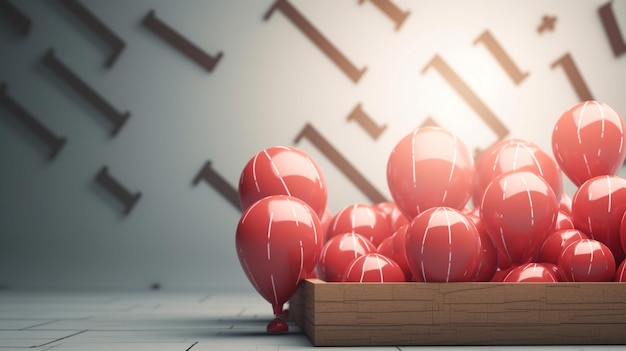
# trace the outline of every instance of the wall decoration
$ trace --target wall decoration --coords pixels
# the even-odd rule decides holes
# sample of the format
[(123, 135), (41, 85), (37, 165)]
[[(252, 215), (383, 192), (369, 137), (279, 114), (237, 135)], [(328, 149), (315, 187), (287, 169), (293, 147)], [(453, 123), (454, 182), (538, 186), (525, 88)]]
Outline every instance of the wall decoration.
[(8, 0), (0, 0), (0, 13), (4, 18), (10, 22), (21, 35), (26, 36), (30, 33), (32, 25), (32, 21), (29, 16), (28, 16), (12, 3)]
[(186, 38), (181, 35), (157, 17), (154, 10), (150, 10), (144, 19), (143, 24), (157, 35), (204, 68), (209, 72), (213, 71), (215, 67), (222, 57), (224, 53), (220, 52), (213, 56), (209, 55)]
[(103, 166), (97, 174), (94, 180), (114, 196), (118, 200), (124, 205), (123, 215), (128, 215), (134, 207), (141, 197), (142, 193), (140, 192), (132, 193), (128, 190), (115, 178), (109, 173), (107, 166)]
[(51, 48), (46, 53), (43, 60), (44, 64), (75, 91), (95, 108), (100, 111), (102, 115), (108, 119), (113, 125), (111, 132), (111, 136), (116, 136), (121, 129), (130, 117), (130, 112), (120, 112), (115, 108), (106, 100), (102, 97), (91, 87), (86, 83), (63, 62), (57, 58), (53, 49)]
[(16, 119), (26, 127), (39, 139), (50, 148), (49, 158), (51, 159), (55, 158), (66, 143), (67, 139), (63, 137), (59, 137), (34, 116), (16, 100), (8, 94), (8, 88), (5, 83), (0, 83), (0, 105), (10, 112)]
[(59, 2), (78, 18), (104, 41), (108, 43), (112, 47), (113, 51), (110, 57), (106, 60), (105, 65), (107, 68), (111, 68), (125, 47), (125, 42), (121, 39), (88, 9), (77, 0), (58, 0)]

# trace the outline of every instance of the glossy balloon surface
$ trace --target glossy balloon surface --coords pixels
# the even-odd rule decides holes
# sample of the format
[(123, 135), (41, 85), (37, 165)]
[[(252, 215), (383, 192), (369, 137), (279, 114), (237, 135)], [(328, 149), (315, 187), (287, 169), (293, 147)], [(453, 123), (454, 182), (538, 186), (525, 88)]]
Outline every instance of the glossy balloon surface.
[(620, 231), (619, 229), (620, 236), (620, 240), (622, 243), (622, 249), (624, 252), (625, 255), (626, 253), (626, 212), (624, 212), (624, 214), (622, 217), (622, 223), (620, 226)]
[(626, 138), (625, 134), (626, 124), (619, 114), (607, 104), (595, 101), (585, 101), (577, 104), (568, 109), (557, 121), (554, 127), (551, 140), (553, 153), (562, 170), (576, 186), (580, 186), (587, 180), (597, 176), (608, 175), (615, 175), (624, 162), (626, 155)]
[(401, 139), (394, 147), (389, 157), (387, 165), (387, 183), (391, 194), (394, 201), (409, 220), (426, 210), (433, 207), (443, 206), (462, 209), (469, 200), (474, 180), (474, 164), (472, 156), (467, 148), (457, 136), (444, 129), (436, 127), (423, 127), (415, 130)]
[(382, 211), (378, 208), (372, 205), (362, 204), (355, 204), (344, 207), (336, 213), (329, 223), (326, 235), (327, 240), (336, 235), (347, 233), (356, 233), (363, 236), (377, 246), (386, 238), (393, 234), (393, 230), (389, 222)]
[(274, 195), (262, 199), (248, 207), (241, 216), (236, 231), (236, 250), (241, 266), (252, 285), (260, 294), (264, 298), (274, 306), (276, 310), (282, 310), (281, 306), (290, 299), (298, 287), (300, 282), (307, 274), (313, 270), (321, 255), (323, 235), (319, 219), (308, 204), (297, 198), (281, 195)]
[(252, 157), (245, 166), (240, 176), (238, 190), (239, 199), (242, 210), (264, 197), (272, 195), (285, 195), (297, 197), (308, 204), (320, 218), (324, 215), (327, 203), (327, 185), (323, 174), (319, 166), (308, 154), (301, 150), (293, 147), (276, 146), (262, 150)]
[(534, 173), (524, 171), (503, 174), (494, 179), (487, 188), (482, 199), (480, 210), (482, 220), (489, 234), (500, 253), (504, 254), (513, 264), (518, 265), (529, 262), (538, 248), (553, 230), (558, 212), (558, 205), (556, 197), (548, 184), (540, 177)]
[(398, 228), (394, 233), (391, 238), (391, 242), (392, 246), (390, 255), (388, 257), (394, 260), (402, 269), (405, 274), (406, 280), (409, 281), (413, 280), (413, 276), (409, 266), (406, 254), (406, 231), (408, 227), (408, 223)]
[(478, 231), (470, 219), (457, 210), (446, 207), (434, 207), (423, 212), (411, 221), (407, 228), (406, 235), (406, 242), (407, 258), (412, 274), (416, 277), (420, 277), (426, 282), (438, 282), (471, 281), (476, 275), (481, 259), (482, 248)]
[(583, 239), (590, 239), (587, 235), (580, 231), (575, 229), (565, 229), (556, 231), (549, 235), (540, 247), (538, 251), (538, 262), (557, 264), (562, 251), (568, 246), (574, 242)]
[(626, 259), (624, 259), (620, 264), (617, 269), (616, 271), (615, 280), (617, 282), (626, 282)]
[(616, 270), (616, 264), (613, 255), (608, 247), (601, 242), (591, 239), (581, 239), (569, 245), (562, 251), (557, 264), (561, 270), (561, 277), (563, 281), (578, 282), (589, 282), (612, 281), (614, 278)]
[(318, 278), (330, 282), (339, 282), (343, 281), (345, 271), (347, 266), (355, 259), (361, 256), (371, 253), (376, 253), (377, 249), (367, 238), (355, 233), (344, 233), (330, 238), (324, 245), (321, 256), (316, 269)]
[(534, 173), (543, 178), (551, 187), (559, 200), (563, 191), (563, 182), (560, 168), (554, 159), (537, 145), (532, 142), (520, 139), (507, 139), (496, 144), (484, 152), (480, 157), (480, 161), (477, 161), (476, 174), (477, 181), (473, 193), (473, 201), (475, 206), (480, 206), (480, 202), (483, 194), (489, 183), (502, 174), (514, 171), (526, 171)]
[(382, 283), (389, 282), (405, 282), (404, 274), (401, 268), (392, 260), (378, 253), (371, 253), (359, 257), (352, 261), (346, 269), (344, 281), (347, 282), (378, 282)]
[(529, 263), (514, 268), (507, 274), (503, 281), (504, 282), (538, 282), (551, 283), (558, 282), (559, 278), (555, 274), (554, 270), (541, 263)]
[(484, 226), (480, 217), (479, 211), (472, 211), (465, 216), (473, 222), (479, 234), (481, 249), (481, 258), (476, 275), (471, 281), (490, 281), (497, 269), (498, 265), (498, 258), (497, 249), (493, 243)]
[(587, 181), (576, 191), (572, 200), (572, 217), (575, 227), (584, 232), (594, 239), (600, 241), (609, 247), (619, 263), (625, 256), (620, 237), (620, 228), (622, 218), (626, 212), (626, 179), (618, 176), (598, 176)]
[(575, 226), (572, 219), (571, 215), (566, 213), (559, 209), (558, 213), (554, 228), (554, 231), (569, 229), (575, 229)]

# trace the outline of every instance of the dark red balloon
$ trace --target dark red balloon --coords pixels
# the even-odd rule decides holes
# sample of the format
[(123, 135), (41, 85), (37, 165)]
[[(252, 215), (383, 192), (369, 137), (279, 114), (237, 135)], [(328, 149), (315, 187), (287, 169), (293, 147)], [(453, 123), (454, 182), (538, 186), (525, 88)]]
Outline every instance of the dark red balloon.
[(617, 282), (626, 282), (626, 259), (624, 259), (620, 264), (617, 269), (616, 271), (615, 280)]
[(321, 255), (323, 235), (319, 219), (310, 206), (298, 198), (281, 195), (273, 195), (259, 200), (247, 208), (242, 215), (239, 221), (236, 232), (236, 248), (238, 257), (245, 274), (253, 286), (265, 300), (272, 304), (276, 314), (281, 313), (283, 304), (288, 301), (298, 288), (300, 282), (307, 274), (313, 270)]
[(553, 269), (541, 263), (528, 263), (514, 268), (509, 272), (503, 280), (503, 282), (513, 282), (517, 283), (522, 282), (538, 282), (551, 283), (558, 282), (559, 278), (555, 274)]
[(586, 181), (596, 176), (609, 175), (615, 175), (623, 164), (626, 157), (626, 138), (625, 134), (626, 124), (619, 114), (607, 104), (595, 101), (585, 101), (574, 105), (557, 120), (552, 135), (552, 149), (555, 157), (562, 170), (576, 186), (580, 186)]
[(482, 220), (491, 238), (498, 249), (499, 254), (503, 254), (516, 266), (530, 261), (538, 248), (553, 230), (558, 212), (558, 203), (553, 191), (544, 179), (532, 172), (523, 171), (502, 174), (493, 180), (485, 191), (481, 204), (480, 211)]
[(550, 186), (559, 200), (563, 191), (563, 183), (560, 168), (554, 159), (537, 145), (532, 142), (520, 139), (508, 139), (497, 143), (482, 153), (477, 163), (476, 172), (476, 182), (473, 193), (473, 202), (476, 207), (480, 206), (480, 202), (483, 194), (488, 185), (498, 176), (502, 174), (514, 171), (528, 171), (536, 174), (543, 178)]
[(448, 207), (436, 207), (424, 211), (409, 223), (406, 233), (406, 241), (407, 259), (413, 276), (420, 277), (426, 282), (443, 282), (470, 281), (476, 276), (481, 260), (482, 247), (479, 233), (472, 221), (459, 211)]
[(561, 277), (563, 281), (576, 282), (588, 282), (613, 281), (616, 271), (616, 264), (611, 250), (601, 242), (591, 239), (582, 239), (572, 243), (563, 250), (560, 256), (557, 264), (561, 270)]
[(620, 262), (626, 256), (622, 247), (620, 235), (620, 227), (622, 218), (626, 212), (626, 179), (618, 176), (599, 176), (588, 180), (578, 188), (572, 200), (572, 217), (575, 227), (584, 232), (594, 239), (600, 241), (609, 247), (613, 253), (616, 261)]
[(387, 165), (387, 182), (393, 200), (409, 220), (427, 209), (440, 206), (462, 209), (470, 198), (474, 177), (474, 164), (472, 156), (467, 148), (458, 137), (444, 129), (436, 127), (423, 127), (415, 130), (401, 139), (395, 146), (390, 155)]
[(287, 195), (299, 198), (308, 204), (320, 218), (325, 214), (327, 200), (327, 188), (324, 176), (316, 162), (302, 150), (293, 147), (279, 146), (263, 149), (248, 161), (240, 176), (238, 191), (241, 208), (244, 210), (252, 204), (264, 197), (272, 195)]
[(358, 257), (353, 260), (346, 269), (344, 281), (349, 282), (405, 282), (404, 274), (401, 268), (392, 260), (378, 253), (372, 253)]
[(574, 242), (583, 239), (590, 239), (587, 235), (580, 231), (575, 229), (565, 229), (556, 231), (549, 235), (540, 247), (538, 251), (538, 262), (557, 264), (562, 251), (568, 246)]
[(329, 224), (326, 235), (327, 240), (336, 235), (347, 233), (356, 233), (363, 236), (377, 246), (386, 238), (393, 234), (393, 230), (389, 222), (381, 210), (372, 205), (362, 204), (354, 204), (345, 207), (335, 214)]
[(325, 243), (322, 251), (321, 258), (317, 264), (316, 272), (319, 279), (330, 282), (339, 282), (343, 281), (345, 271), (347, 266), (355, 259), (361, 256), (371, 253), (376, 253), (376, 248), (367, 238), (355, 233), (344, 233), (331, 238)]

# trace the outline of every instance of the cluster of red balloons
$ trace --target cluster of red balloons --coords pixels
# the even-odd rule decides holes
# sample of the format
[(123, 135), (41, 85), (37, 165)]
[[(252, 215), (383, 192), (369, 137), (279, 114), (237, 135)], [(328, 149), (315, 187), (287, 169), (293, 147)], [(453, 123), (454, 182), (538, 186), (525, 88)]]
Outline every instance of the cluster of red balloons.
[[(586, 101), (573, 106), (556, 121), (552, 136), (552, 156), (530, 141), (512, 138), (500, 141), (486, 150), (475, 160), (461, 140), (447, 130), (436, 127), (419, 128), (402, 138), (393, 149), (387, 162), (387, 182), (393, 201), (374, 204), (350, 204), (333, 215), (326, 206), (327, 192), (324, 176), (316, 162), (301, 150), (291, 147), (272, 147), (257, 153), (246, 165), (240, 177), (239, 195), (243, 213), (237, 228), (236, 247), (241, 266), (255, 289), (272, 305), (277, 318), (268, 325), (268, 331), (287, 331), (287, 326), (279, 317), (284, 315), (283, 306), (295, 292), (303, 279), (314, 277), (331, 282), (456, 282), (479, 281), (517, 282), (560, 282), (626, 281), (626, 179), (616, 175), (626, 158), (626, 125), (620, 115), (605, 103)], [(572, 199), (563, 192), (562, 171), (578, 187)]]

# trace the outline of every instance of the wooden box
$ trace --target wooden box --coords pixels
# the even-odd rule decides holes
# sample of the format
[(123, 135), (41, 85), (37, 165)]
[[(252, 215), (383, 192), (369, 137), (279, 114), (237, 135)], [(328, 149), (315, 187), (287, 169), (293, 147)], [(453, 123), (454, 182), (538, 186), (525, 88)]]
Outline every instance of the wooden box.
[(304, 280), (289, 304), (290, 317), (304, 332), (315, 346), (402, 345), (538, 345), (561, 344), (626, 344), (626, 284), (622, 283), (371, 283), (327, 283), (317, 279)]

